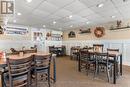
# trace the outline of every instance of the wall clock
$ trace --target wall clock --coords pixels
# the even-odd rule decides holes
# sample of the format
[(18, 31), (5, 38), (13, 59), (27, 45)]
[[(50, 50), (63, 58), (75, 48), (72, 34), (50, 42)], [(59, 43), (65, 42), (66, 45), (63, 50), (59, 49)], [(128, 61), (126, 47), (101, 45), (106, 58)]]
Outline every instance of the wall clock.
[(96, 29), (94, 31), (95, 36), (98, 38), (99, 38), (105, 35), (105, 31), (104, 27), (96, 27)]

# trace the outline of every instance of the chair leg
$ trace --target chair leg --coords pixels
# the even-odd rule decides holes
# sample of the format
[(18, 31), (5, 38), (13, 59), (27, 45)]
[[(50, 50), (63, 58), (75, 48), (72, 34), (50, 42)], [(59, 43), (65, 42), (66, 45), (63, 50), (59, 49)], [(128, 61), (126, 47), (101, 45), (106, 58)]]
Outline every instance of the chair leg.
[(110, 72), (108, 68), (107, 69), (107, 74), (108, 82), (110, 82)]
[(50, 87), (50, 68), (48, 71), (48, 83), (49, 87)]
[(35, 72), (35, 87), (37, 87), (37, 72)]

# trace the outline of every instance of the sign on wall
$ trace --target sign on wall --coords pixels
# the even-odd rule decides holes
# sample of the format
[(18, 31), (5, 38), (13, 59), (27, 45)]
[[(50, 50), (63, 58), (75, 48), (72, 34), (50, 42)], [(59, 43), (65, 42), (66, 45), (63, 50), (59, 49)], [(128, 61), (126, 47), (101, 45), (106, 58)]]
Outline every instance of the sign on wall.
[(0, 14), (14, 14), (14, 1), (10, 0), (11, 1), (7, 0), (9, 1), (5, 0), (1, 0), (3, 1), (0, 1)]

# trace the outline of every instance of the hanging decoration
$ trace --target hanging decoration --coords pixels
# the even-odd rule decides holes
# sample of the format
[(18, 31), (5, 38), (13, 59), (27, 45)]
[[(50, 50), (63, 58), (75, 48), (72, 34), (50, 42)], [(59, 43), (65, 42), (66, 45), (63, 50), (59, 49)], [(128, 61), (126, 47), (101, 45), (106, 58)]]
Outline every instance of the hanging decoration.
[(94, 31), (95, 36), (98, 38), (100, 38), (105, 35), (105, 31), (104, 27), (96, 27), (96, 29)]
[(74, 31), (70, 31), (68, 35), (68, 38), (75, 38), (76, 36), (75, 32)]

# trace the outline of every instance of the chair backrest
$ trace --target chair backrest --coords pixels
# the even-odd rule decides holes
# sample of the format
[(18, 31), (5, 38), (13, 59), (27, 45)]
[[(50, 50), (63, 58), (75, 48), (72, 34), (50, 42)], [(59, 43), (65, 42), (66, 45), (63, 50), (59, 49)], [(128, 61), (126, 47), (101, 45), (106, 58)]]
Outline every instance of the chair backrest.
[[(30, 84), (28, 80), (30, 79), (30, 72), (32, 61), (32, 56), (29, 57), (20, 59), (11, 59), (7, 58), (7, 61), (9, 73), (9, 77), (10, 87), (15, 87), (16, 86), (15, 81), (15, 80), (19, 80), (17, 81), (18, 83), (17, 82), (18, 87), (22, 86), (26, 86)], [(20, 79), (15, 79), (18, 78)]]
[(89, 58), (89, 52), (87, 50), (81, 49), (80, 52), (80, 58), (81, 62), (82, 60), (87, 61)]
[(108, 64), (109, 58), (109, 54), (107, 53), (95, 53), (96, 57), (96, 61), (102, 63), (100, 62)]
[(93, 50), (97, 52), (103, 52), (104, 45), (102, 44), (93, 44)]
[(34, 55), (35, 66), (35, 70), (39, 70), (38, 69), (40, 70), (50, 68), (51, 60), (52, 54), (48, 54), (50, 55)]
[(107, 52), (119, 52), (119, 49), (109, 49), (108, 47)]

